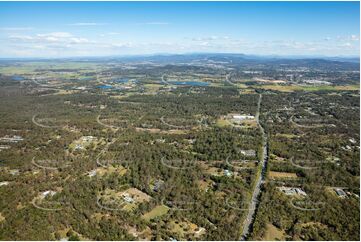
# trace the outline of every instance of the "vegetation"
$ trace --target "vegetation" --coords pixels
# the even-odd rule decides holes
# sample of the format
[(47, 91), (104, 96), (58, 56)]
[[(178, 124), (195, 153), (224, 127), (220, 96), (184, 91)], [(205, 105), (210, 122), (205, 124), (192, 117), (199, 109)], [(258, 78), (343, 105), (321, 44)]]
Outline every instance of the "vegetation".
[[(258, 94), (262, 93), (260, 120), (267, 134), (270, 154), (266, 174), (249, 239), (330, 240), (359, 240), (359, 161), (359, 92), (355, 85), (355, 65), (350, 63), (314, 62), (290, 60), (286, 66), (275, 61), (258, 64), (245, 62), (231, 56), (228, 63), (223, 57), (223, 68), (182, 64), (187, 60), (175, 58), (170, 65), (168, 59), (152, 59), (157, 65), (133, 60), (111, 63), (99, 61), (89, 62), (21, 62), (3, 61), (0, 70), (0, 183), (0, 240), (7, 240), (135, 240), (238, 240), (253, 191), (262, 150), (262, 136), (255, 119), (250, 121), (255, 125), (235, 124), (225, 118), (229, 114), (256, 116)], [(194, 80), (211, 83), (209, 86), (171, 85), (161, 82), (165, 72), (165, 79)], [(308, 196), (289, 197), (280, 191), (279, 186), (302, 188)], [(319, 86), (305, 84), (305, 80), (319, 78), (332, 84)], [(261, 79), (284, 80), (284, 84), (260, 83)], [(348, 195), (341, 199), (333, 190), (342, 187)], [(225, 81), (226, 68), (233, 68), (229, 78), (230, 83)], [(295, 70), (291, 79), (286, 68)], [(15, 136), (21, 136), (19, 141), (8, 141)]]

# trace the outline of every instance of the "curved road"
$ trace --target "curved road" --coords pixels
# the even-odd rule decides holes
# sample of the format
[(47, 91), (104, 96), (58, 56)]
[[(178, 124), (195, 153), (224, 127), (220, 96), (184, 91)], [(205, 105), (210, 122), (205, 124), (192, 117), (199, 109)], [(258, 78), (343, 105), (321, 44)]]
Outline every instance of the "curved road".
[(232, 73), (230, 73), (226, 75), (226, 82), (233, 86), (237, 86), (235, 83), (231, 82), (229, 78), (231, 74)]
[(261, 124), (259, 120), (260, 106), (261, 106), (262, 98), (262, 94), (260, 94), (259, 97), (257, 108), (256, 117), (255, 117), (258, 125), (260, 129), (262, 136), (263, 153), (260, 162), (261, 168), (262, 169), (258, 171), (257, 175), (257, 179), (252, 195), (251, 202), (248, 209), (248, 213), (243, 225), (242, 231), (241, 235), (240, 240), (245, 240), (249, 234), (250, 231), (254, 222), (256, 211), (257, 206), (259, 202), (258, 198), (259, 198), (261, 186), (265, 179), (265, 173), (267, 165), (268, 159), (268, 147), (267, 136), (264, 131), (264, 129)]

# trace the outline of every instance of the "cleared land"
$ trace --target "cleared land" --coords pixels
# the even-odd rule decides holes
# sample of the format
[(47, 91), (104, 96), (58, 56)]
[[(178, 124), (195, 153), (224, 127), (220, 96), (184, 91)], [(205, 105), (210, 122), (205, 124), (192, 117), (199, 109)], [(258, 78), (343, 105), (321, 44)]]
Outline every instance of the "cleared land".
[(279, 172), (271, 171), (269, 172), (269, 176), (271, 179), (284, 178), (296, 178), (298, 177), (296, 173), (283, 172)]
[(165, 215), (169, 210), (169, 208), (167, 206), (163, 205), (159, 205), (154, 208), (149, 212), (145, 214), (141, 217), (144, 217), (142, 218), (148, 221), (157, 217), (159, 217)]

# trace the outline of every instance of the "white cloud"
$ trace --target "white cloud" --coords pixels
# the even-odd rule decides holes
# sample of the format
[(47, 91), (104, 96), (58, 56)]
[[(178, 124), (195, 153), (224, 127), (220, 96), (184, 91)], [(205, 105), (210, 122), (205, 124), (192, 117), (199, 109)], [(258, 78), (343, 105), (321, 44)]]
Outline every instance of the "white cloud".
[(37, 36), (42, 37), (48, 37), (61, 38), (65, 38), (72, 37), (72, 34), (67, 32), (50, 32), (52, 33), (41, 34), (37, 34)]
[(86, 38), (78, 37), (74, 36), (70, 33), (66, 32), (53, 32), (49, 33), (44, 33), (33, 35), (10, 35), (9, 38), (13, 40), (15, 40), (21, 42), (21, 44), (36, 44), (40, 46), (50, 46), (57, 47), (62, 45), (66, 47), (72, 44), (83, 44), (92, 43), (91, 41)]
[(359, 36), (355, 35), (351, 35), (350, 38), (352, 41), (358, 41), (359, 40)]
[(22, 35), (11, 35), (10, 34), (9, 39), (13, 40), (26, 41), (34, 40), (34, 37), (30, 36)]
[(25, 34), (13, 34), (8, 36), (8, 41), (3, 44), (0, 54), (8, 51), (8, 53), (33, 53), (34, 56), (52, 56), (56, 57), (82, 55), (82, 56), (136, 54), (149, 54), (163, 52), (173, 53), (196, 52), (227, 52), (253, 54), (302, 55), (357, 55), (359, 52), (359, 46), (356, 41), (359, 36), (345, 36), (337, 38), (333, 37), (328, 41), (321, 39), (310, 41), (286, 40), (268, 40), (264, 41), (246, 40), (239, 38), (234, 38), (224, 35), (214, 35), (199, 37), (189, 37), (177, 40), (167, 40), (155, 42), (141, 41), (134, 42), (121, 40), (118, 32), (108, 32), (103, 34), (108, 38), (90, 39), (67, 32), (49, 32), (51, 33)]
[(79, 38), (73, 37), (75, 38), (70, 38), (70, 43), (81, 44), (86, 43), (90, 43), (90, 41), (88, 39), (84, 38)]

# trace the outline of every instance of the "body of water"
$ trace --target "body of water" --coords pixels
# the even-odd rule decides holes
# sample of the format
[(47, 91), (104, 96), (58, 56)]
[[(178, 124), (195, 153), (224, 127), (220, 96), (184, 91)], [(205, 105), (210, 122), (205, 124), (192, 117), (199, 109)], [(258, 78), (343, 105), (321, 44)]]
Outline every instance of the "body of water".
[(12, 78), (12, 80), (16, 81), (20, 81), (24, 80), (24, 77), (17, 75), (13, 75)]
[(111, 89), (114, 87), (110, 85), (101, 85), (96, 88), (105, 89)]

